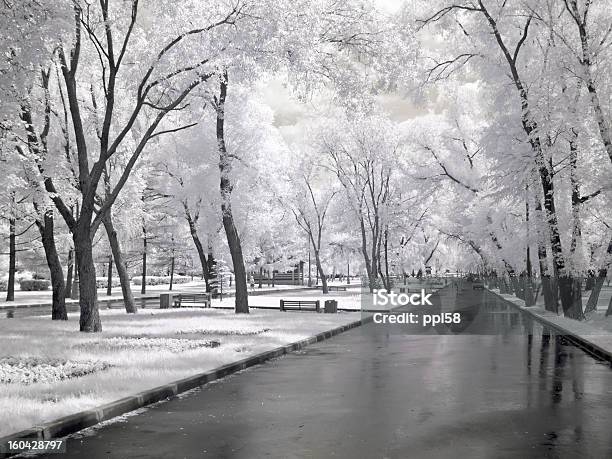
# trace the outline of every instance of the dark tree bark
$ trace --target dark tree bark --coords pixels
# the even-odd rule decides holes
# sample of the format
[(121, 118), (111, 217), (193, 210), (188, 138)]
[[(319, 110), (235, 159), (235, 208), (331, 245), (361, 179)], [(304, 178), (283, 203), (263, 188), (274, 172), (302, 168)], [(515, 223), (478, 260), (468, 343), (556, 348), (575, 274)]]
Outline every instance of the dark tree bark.
[(117, 233), (112, 220), (112, 214), (109, 212), (103, 220), (103, 222), (111, 248), (112, 253), (120, 282), (126, 313), (137, 313), (137, 307), (132, 293), (129, 275), (120, 245)]
[(112, 278), (113, 272), (112, 268), (113, 260), (113, 256), (109, 255), (108, 261), (107, 278), (107, 293), (106, 291), (107, 296), (111, 296), (112, 294)]
[(73, 279), (74, 259), (74, 250), (71, 248), (69, 251), (68, 256), (67, 267), (66, 284), (64, 294), (64, 298), (67, 299), (71, 297)]
[(322, 292), (323, 294), (327, 294), (329, 293), (329, 289), (327, 279), (327, 277), (324, 272), (322, 266), (322, 262), (321, 264), (319, 249), (318, 251), (315, 247), (314, 251), (315, 259), (315, 263), (318, 275), (320, 277), (322, 286)]
[[(90, 219), (82, 217), (73, 232), (73, 240), (75, 245), (77, 265), (79, 276), (80, 318), (80, 331), (85, 332), (101, 332), (102, 330), (98, 307), (95, 266), (93, 258), (93, 249)], [(84, 206), (83, 213), (91, 211)]]
[(209, 239), (208, 251), (207, 262), (208, 269), (207, 274), (209, 280), (216, 278), (216, 269), (217, 263), (215, 258), (213, 254), (213, 248), (211, 243)]
[[(391, 291), (392, 287), (390, 279), (389, 271), (388, 250), (388, 227), (386, 227), (384, 233), (384, 241), (383, 245), (384, 249), (384, 262), (385, 270), (384, 274), (380, 268), (380, 274), (383, 281), (384, 286), (386, 291)], [(433, 250), (432, 253), (433, 256)]]
[(594, 284), (590, 295), (586, 305), (584, 313), (587, 314), (592, 312), (596, 310), (601, 290), (607, 276), (607, 269), (603, 269), (599, 271), (599, 274)]
[(372, 266), (373, 262), (372, 262), (368, 253), (367, 244), (367, 236), (364, 219), (360, 214), (359, 221), (360, 219), (361, 243), (361, 251), (365, 262), (366, 272), (368, 279), (368, 284), (370, 292), (373, 292), (376, 287), (377, 273), (376, 271), (373, 271)]
[(347, 260), (347, 282), (346, 280), (347, 285), (350, 285), (350, 262), (351, 261)]
[(173, 287), (174, 276), (175, 264), (175, 259), (174, 252), (173, 252), (171, 260), (170, 277), (170, 283), (169, 290), (172, 291)]
[[(592, 312), (596, 310), (599, 297), (602, 288), (608, 273), (607, 265), (599, 270), (598, 276), (594, 284), (585, 309), (585, 314)], [(612, 254), (612, 238), (608, 245), (606, 253), (609, 258)], [(609, 307), (606, 316), (612, 313)], [(612, 301), (611, 306), (612, 308)]]
[(232, 259), (236, 285), (235, 286), (235, 313), (249, 313), (248, 300), (248, 292), (247, 279), (240, 238), (234, 220), (231, 205), (231, 195), (233, 187), (231, 180), (231, 164), (232, 160), (226, 149), (224, 128), (225, 106), (228, 85), (227, 72), (225, 72), (221, 82), (219, 95), (216, 99), (216, 110), (217, 114), (216, 133), (219, 152), (220, 188), (222, 200), (222, 219)]
[(583, 69), (583, 73), (582, 77), (588, 91), (591, 106), (594, 112), (603, 146), (608, 154), (610, 160), (612, 161), (612, 133), (597, 90), (596, 81), (593, 70), (595, 62), (593, 61), (594, 51), (589, 40), (596, 35), (591, 35), (588, 27), (589, 9), (592, 2), (585, 2), (584, 11), (580, 12), (577, 0), (564, 1), (566, 9), (571, 16), (578, 29), (581, 45), (581, 55), (578, 59)]
[(197, 229), (197, 225), (199, 218), (199, 211), (196, 210), (195, 214), (192, 214), (186, 201), (183, 201), (183, 206), (186, 220), (187, 220), (191, 236), (197, 251), (202, 270), (202, 275), (204, 279), (206, 287), (206, 292), (211, 292), (211, 287), (210, 283), (211, 275), (209, 262), (204, 251)]
[(67, 320), (67, 313), (65, 305), (65, 286), (62, 266), (58, 254), (55, 242), (54, 233), (54, 218), (52, 210), (47, 210), (44, 214), (42, 221), (37, 220), (36, 223), (40, 233), (48, 267), (49, 267), (52, 289), (52, 320)]
[[(577, 130), (571, 129), (571, 138), (569, 143), (570, 151), (569, 159), (570, 173), (572, 216), (572, 234), (570, 246), (570, 257), (574, 257), (581, 234), (581, 224), (580, 207), (582, 203), (576, 169), (577, 171), (578, 135)], [(584, 318), (582, 308), (581, 279), (575, 279), (571, 273), (567, 273), (564, 277), (568, 278), (561, 281), (561, 286), (566, 282), (570, 285), (565, 292), (561, 287), (562, 295), (571, 295), (571, 303), (567, 302), (563, 303), (563, 297), (561, 298), (562, 304), (566, 304), (564, 311), (566, 316), (580, 320)]]
[(76, 253), (76, 249), (75, 251), (75, 260), (74, 267), (75, 265), (74, 274), (74, 278), (72, 282), (71, 293), (71, 294), (70, 298), (75, 300), (79, 299), (80, 292), (79, 281), (79, 275), (78, 266), (76, 263), (77, 258)]
[(143, 242), (142, 265), (142, 272), (141, 277), (142, 281), (141, 288), (141, 294), (146, 294), (146, 287), (147, 265), (147, 245), (148, 245), (146, 228), (147, 227), (143, 226)]
[[(544, 299), (545, 310), (557, 313), (558, 311), (558, 297), (557, 293), (558, 291), (555, 279), (552, 279), (548, 271), (547, 250), (544, 241), (543, 235), (539, 235), (538, 242), (538, 258), (542, 288), (542, 292)], [(536, 196), (536, 211), (541, 212), (542, 209), (540, 200)]]
[(12, 212), (9, 221), (9, 268), (8, 277), (7, 292), (6, 301), (14, 301), (15, 280), (16, 264), (16, 232), (15, 228), (16, 224), (14, 215)]
[(526, 248), (526, 276), (524, 284), (524, 299), (526, 306), (533, 306), (535, 303), (533, 288), (533, 268), (531, 258), (531, 253), (529, 240), (530, 228), (530, 216), (529, 193), (529, 186), (526, 187), (527, 197), (525, 204), (525, 214), (528, 240)]

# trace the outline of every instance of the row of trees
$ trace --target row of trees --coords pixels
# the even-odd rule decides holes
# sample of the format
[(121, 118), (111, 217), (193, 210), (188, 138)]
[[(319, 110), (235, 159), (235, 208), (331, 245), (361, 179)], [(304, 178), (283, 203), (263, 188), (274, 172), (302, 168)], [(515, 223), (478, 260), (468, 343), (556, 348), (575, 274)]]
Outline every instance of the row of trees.
[[(69, 2), (2, 2), (3, 31), (18, 31), (1, 37), (8, 52), (3, 63), (1, 85), (3, 93), (2, 152), (7, 171), (4, 190), (11, 199), (31, 203), (45, 243), (54, 244), (54, 219), (58, 213), (70, 233), (79, 280), (81, 332), (100, 331), (93, 246), (100, 227), (104, 227), (123, 286), (127, 312), (136, 312), (126, 281), (125, 265), (114, 224), (116, 204), (126, 192), (139, 168), (144, 175), (158, 162), (142, 160), (167, 137), (190, 128), (204, 129), (203, 119), (214, 118), (216, 163), (219, 173), (220, 215), (236, 278), (236, 312), (248, 312), (244, 256), (233, 203), (238, 153), (229, 146), (226, 103), (232, 87), (247, 87), (267, 72), (287, 71), (295, 87), (310, 91), (310, 75), (319, 75), (322, 82), (347, 81), (344, 77), (354, 73), (352, 58), (362, 51), (373, 56), (385, 40), (377, 38), (383, 17), (365, 3), (311, 2), (217, 1), (202, 10), (195, 1), (158, 2), (154, 5), (108, 0), (93, 3), (76, 0)], [(59, 300), (64, 280), (56, 248), (44, 246), (55, 292)], [(338, 93), (347, 94), (359, 85), (341, 84)], [(146, 221), (143, 217), (143, 239), (146, 244)], [(145, 192), (138, 197), (146, 201)]]
[[(448, 135), (441, 139), (423, 139), (421, 146), (438, 166), (441, 174), (463, 195), (461, 211), (456, 221), (447, 220), (445, 231), (474, 248), (500, 275), (524, 273), (529, 279), (539, 270), (548, 309), (556, 311), (559, 303), (566, 316), (579, 319), (596, 306), (599, 293), (606, 277), (612, 251), (610, 228), (610, 196), (612, 180), (610, 137), (610, 90), (611, 40), (608, 7), (601, 2), (563, 0), (500, 2), (479, 0), (462, 2), (437, 2), (429, 14), (418, 20), (421, 28), (452, 37), (453, 49), (442, 46), (432, 50), (426, 78), (438, 86), (455, 87), (453, 98), (471, 107), (461, 113), (443, 117)], [(597, 280), (585, 312), (581, 299), (581, 280), (590, 273), (596, 273)], [(461, 166), (452, 164), (450, 154), (464, 159)]]
[[(143, 5), (138, 1), (2, 2), (2, 30), (15, 29), (15, 33), (0, 36), (9, 51), (0, 69), (2, 110), (0, 157), (6, 170), (1, 197), (10, 243), (31, 223), (38, 229), (54, 286), (54, 318), (61, 318), (65, 268), (73, 259), (79, 280), (82, 331), (101, 331), (95, 284), (95, 244), (109, 247), (122, 285), (127, 312), (136, 312), (129, 285), (127, 252), (144, 254), (157, 237), (172, 256), (181, 246), (209, 284), (216, 259), (228, 258), (236, 279), (236, 312), (248, 313), (247, 270), (294, 267), (311, 253), (326, 293), (326, 268), (350, 262), (367, 277), (370, 289), (392, 286), (393, 278), (427, 266), (495, 271), (499, 276), (521, 274), (542, 279), (547, 308), (580, 320), (593, 306), (606, 277), (612, 251), (610, 201), (612, 178), (610, 124), (610, 23), (603, 5), (568, 0), (520, 1), (410, 2), (392, 13), (377, 10), (368, 1), (215, 1), (204, 11), (190, 0)], [(581, 303), (581, 279), (590, 273), (596, 279), (586, 312)]]

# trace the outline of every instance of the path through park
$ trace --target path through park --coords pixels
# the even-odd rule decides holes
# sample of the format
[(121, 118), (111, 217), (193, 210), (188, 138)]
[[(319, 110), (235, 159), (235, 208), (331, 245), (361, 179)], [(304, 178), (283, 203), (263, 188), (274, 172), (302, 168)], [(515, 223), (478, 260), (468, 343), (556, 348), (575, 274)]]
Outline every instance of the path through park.
[(456, 295), (447, 288), (442, 294), (454, 298), (457, 308), (467, 308), (477, 313), (478, 334), (455, 336), (451, 335), (403, 333), (371, 324), (207, 386), (194, 393), (158, 405), (137, 416), (96, 429), (68, 441), (66, 458), (258, 458), (262, 457), (297, 458), (405, 458), (460, 457), (479, 458), (606, 457), (612, 449), (609, 427), (612, 423), (612, 399), (605, 395), (612, 386), (611, 368), (532, 323), (489, 293), (465, 289)]

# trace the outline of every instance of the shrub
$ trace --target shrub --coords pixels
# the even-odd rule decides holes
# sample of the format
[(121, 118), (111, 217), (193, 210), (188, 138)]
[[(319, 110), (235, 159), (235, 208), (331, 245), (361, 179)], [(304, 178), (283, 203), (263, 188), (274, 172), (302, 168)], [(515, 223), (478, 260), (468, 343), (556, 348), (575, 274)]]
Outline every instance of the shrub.
[(46, 280), (34, 279), (29, 280), (24, 280), (20, 281), (20, 289), (23, 291), (39, 291), (48, 290), (50, 286), (50, 281)]
[[(98, 289), (103, 288), (107, 288), (108, 283), (107, 281), (107, 277), (97, 277), (96, 280), (96, 286)], [(111, 286), (114, 287), (119, 287), (120, 285), (120, 280), (119, 278), (113, 277), (111, 281)]]
[[(146, 285), (150, 285), (152, 286), (156, 285), (169, 284), (170, 282), (170, 276), (146, 276)], [(176, 284), (180, 284), (190, 282), (190, 277), (184, 276), (174, 276), (173, 283)], [(134, 277), (131, 281), (136, 285), (142, 285), (142, 276), (139, 277)]]
[(0, 280), (0, 291), (6, 291), (8, 288), (8, 281), (6, 280)]

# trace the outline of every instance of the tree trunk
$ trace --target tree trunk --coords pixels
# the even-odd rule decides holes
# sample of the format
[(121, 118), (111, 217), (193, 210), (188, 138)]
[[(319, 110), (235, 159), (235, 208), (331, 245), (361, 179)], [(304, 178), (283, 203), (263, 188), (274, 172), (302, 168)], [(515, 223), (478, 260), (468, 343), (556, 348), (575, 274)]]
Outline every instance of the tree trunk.
[(206, 288), (206, 292), (211, 292), (210, 279), (210, 272), (209, 261), (206, 256), (197, 230), (197, 225), (198, 215), (192, 216), (186, 201), (183, 205), (186, 220), (187, 220), (191, 236), (197, 251), (202, 270), (202, 275), (205, 281)]
[(578, 2), (566, 2), (566, 7), (571, 14), (577, 26), (581, 43), (582, 58), (579, 59), (584, 71), (584, 78), (589, 95), (590, 103), (594, 113), (603, 145), (611, 161), (612, 161), (612, 134), (603, 108), (601, 103), (593, 74), (593, 63), (592, 59), (593, 53), (589, 40), (589, 33), (587, 23), (587, 13), (582, 14), (578, 9)]
[(216, 126), (216, 134), (219, 152), (220, 188), (222, 200), (222, 205), (221, 203), (223, 224), (232, 260), (235, 278), (235, 313), (249, 313), (248, 300), (248, 290), (246, 272), (240, 239), (233, 217), (231, 205), (231, 195), (233, 186), (230, 179), (231, 169), (231, 157), (229, 156), (226, 148), (224, 130), (225, 106), (225, 102), (227, 95), (227, 73), (225, 73), (221, 82), (219, 96), (216, 100), (217, 119)]
[(350, 285), (350, 261), (347, 260), (347, 282), (346, 280), (347, 285)]
[(529, 185), (526, 189), (525, 215), (526, 223), (527, 240), (526, 251), (526, 278), (524, 284), (524, 299), (526, 306), (533, 306), (535, 303), (535, 299), (533, 295), (533, 284), (532, 280), (533, 274), (533, 268), (531, 258), (530, 241), (529, 243), (530, 235), (530, 217), (529, 194)]
[(322, 265), (320, 259), (320, 255), (319, 251), (315, 247), (314, 251), (316, 268), (319, 275), (321, 279), (322, 285), (322, 293), (324, 294), (328, 294), (329, 292), (328, 284), (326, 276), (323, 270)]
[(74, 250), (70, 248), (68, 255), (67, 267), (66, 284), (65, 288), (64, 297), (66, 299), (71, 297), (72, 287), (73, 276), (74, 264)]
[(172, 291), (173, 287), (174, 276), (175, 264), (175, 257), (173, 253), (171, 261), (170, 278), (170, 283), (169, 290)]
[(16, 223), (15, 220), (14, 215), (12, 212), (9, 222), (9, 265), (8, 280), (6, 301), (14, 301), (15, 280), (16, 264), (16, 234), (15, 227)]
[(97, 298), (96, 277), (95, 267), (93, 257), (92, 237), (89, 219), (81, 217), (73, 232), (73, 237), (76, 253), (76, 259), (79, 278), (80, 318), (80, 331), (85, 332), (102, 332), (102, 327), (99, 314)]
[(107, 296), (111, 296), (112, 294), (112, 278), (113, 272), (112, 268), (113, 260), (113, 256), (109, 255), (108, 261), (107, 280)]
[(365, 262), (366, 272), (368, 279), (368, 284), (370, 292), (373, 292), (376, 283), (375, 279), (377, 273), (372, 271), (371, 261), (368, 253), (367, 244), (367, 238), (366, 234), (365, 224), (362, 217), (360, 216), (361, 243), (361, 249), (363, 257)]
[(58, 255), (54, 237), (54, 224), (53, 211), (49, 210), (44, 213), (43, 222), (36, 221), (42, 238), (42, 242), (45, 253), (47, 264), (49, 268), (52, 287), (52, 320), (67, 320), (67, 313), (65, 305), (65, 286), (62, 266)]
[(586, 305), (584, 313), (586, 314), (591, 312), (596, 311), (600, 293), (604, 283), (607, 276), (607, 269), (603, 269), (599, 271), (599, 274), (592, 288), (592, 290)]
[(552, 177), (548, 174), (548, 170), (544, 165), (543, 169), (546, 169), (546, 175), (541, 170), (541, 177), (544, 199), (544, 208), (546, 212), (552, 253), (552, 258), (555, 276), (557, 280), (559, 291), (559, 297), (563, 311), (565, 316), (577, 319), (582, 317), (581, 304), (579, 294), (576, 290), (576, 286), (580, 290), (572, 276), (567, 273), (565, 263), (558, 226), (554, 198), (554, 189), (552, 183)]
[(125, 309), (127, 313), (136, 313), (137, 309), (131, 288), (129, 275), (114, 225), (112, 221), (112, 216), (109, 212), (102, 221), (105, 228), (111, 249), (121, 286)]
[(248, 291), (246, 273), (239, 235), (238, 234), (231, 213), (226, 214), (224, 210), (223, 223), (231, 254), (235, 279), (235, 287), (236, 291), (235, 302), (235, 313), (249, 313), (248, 300)]
[(389, 272), (388, 249), (388, 226), (384, 233), (384, 256), (385, 272), (383, 276), (381, 271), (381, 277), (383, 278), (384, 282), (385, 289), (390, 292), (392, 287), (390, 280)]
[(582, 309), (581, 288), (581, 280), (570, 276), (560, 276), (558, 280), (561, 303), (562, 304), (565, 316), (577, 320), (582, 320), (584, 317)]
[(209, 280), (215, 278), (216, 276), (216, 267), (217, 263), (213, 254), (213, 248), (211, 243), (209, 239), (208, 251), (207, 262), (207, 277)]
[(606, 258), (604, 262), (604, 267), (599, 270), (598, 276), (588, 300), (585, 310), (585, 314), (596, 310), (599, 297), (602, 288), (608, 273), (607, 268), (609, 262), (609, 258), (612, 254), (612, 239), (611, 239), (608, 246), (606, 253)]
[[(544, 237), (540, 234), (538, 242), (538, 258), (542, 288), (542, 292), (544, 299), (545, 310), (557, 313), (558, 311), (558, 304), (557, 287), (556, 282), (552, 279), (548, 272), (547, 250), (543, 241)], [(536, 198), (536, 210), (541, 212), (542, 208), (539, 199)]]
[[(569, 163), (570, 167), (570, 175), (572, 218), (572, 233), (570, 245), (570, 260), (574, 261), (575, 256), (581, 237), (581, 222), (580, 209), (581, 201), (579, 185), (576, 172), (577, 166), (577, 157), (578, 147), (577, 145), (578, 133), (572, 128), (572, 136), (569, 143), (570, 147)], [(575, 279), (571, 273), (566, 273), (567, 279), (560, 280), (560, 284), (561, 300), (565, 315), (572, 318), (580, 320), (583, 318), (581, 291), (581, 279)], [(569, 295), (569, 299), (564, 302), (564, 295)]]
[(146, 287), (147, 265), (147, 238), (146, 229), (143, 225), (143, 242), (142, 265), (142, 273), (141, 294), (145, 295), (146, 291)]
[(72, 283), (71, 292), (71, 294), (70, 298), (75, 300), (79, 299), (80, 290), (79, 273), (78, 265), (75, 261), (79, 258), (75, 248), (75, 258), (74, 275), (74, 279)]

